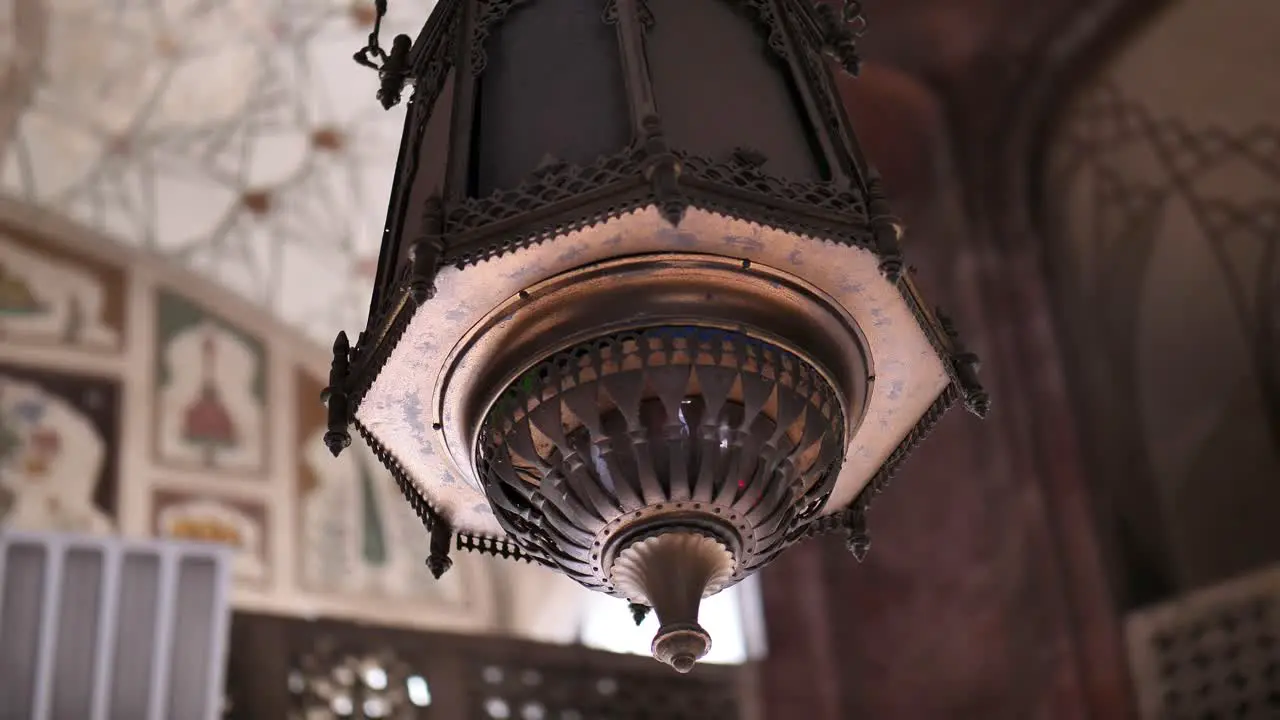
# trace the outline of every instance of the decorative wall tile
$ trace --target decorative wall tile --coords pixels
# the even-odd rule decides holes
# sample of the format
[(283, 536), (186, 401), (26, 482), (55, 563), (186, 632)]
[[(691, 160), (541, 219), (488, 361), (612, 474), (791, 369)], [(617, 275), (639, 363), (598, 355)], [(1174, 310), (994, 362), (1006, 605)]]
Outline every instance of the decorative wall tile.
[(116, 382), (99, 378), (49, 372), (0, 363), (0, 526), (25, 529), (48, 529), (86, 533), (108, 533), (115, 527), (120, 389)]
[(239, 551), (233, 563), (233, 577), (238, 581), (256, 585), (267, 584), (271, 575), (268, 548), (271, 530), (266, 509), (260, 504), (246, 501), (212, 496), (207, 494), (163, 489), (157, 489), (152, 496), (152, 530), (157, 536), (195, 541), (222, 543), (236, 547)]
[(118, 268), (60, 249), (48, 241), (25, 237), (0, 226), (0, 341), (36, 345), (61, 345), (101, 351), (119, 350), (122, 344), (124, 321), (124, 275)]
[(457, 567), (437, 582), (423, 565), (429, 550), (429, 534), (397, 488), (393, 480), (359, 437), (353, 439), (352, 447), (335, 459), (324, 446), (325, 412), (319, 398), (322, 382), (300, 371), (297, 384), (300, 467), (299, 476), (299, 579), (305, 589), (315, 592), (422, 600), (430, 602), (458, 602), (462, 595), (461, 573)]
[(156, 452), (158, 461), (166, 465), (202, 469), (217, 473), (260, 473), (265, 467), (267, 441), (265, 437), (266, 353), (262, 342), (176, 294), (161, 290), (157, 294)]

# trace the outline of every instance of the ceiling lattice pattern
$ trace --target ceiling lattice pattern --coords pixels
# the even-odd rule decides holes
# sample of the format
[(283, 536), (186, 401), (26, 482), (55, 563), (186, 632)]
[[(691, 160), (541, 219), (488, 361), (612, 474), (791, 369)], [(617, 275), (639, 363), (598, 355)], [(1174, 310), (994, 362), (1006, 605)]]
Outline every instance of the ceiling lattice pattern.
[[(376, 101), (377, 76), (352, 62), (351, 54), (364, 45), (373, 19), (372, 0), (29, 0), (10, 5), (0, 40), (0, 190), (68, 214), (130, 244), (163, 254), (270, 310), (314, 338), (327, 344), (339, 328), (354, 329), (363, 322), (403, 117), (401, 108), (385, 113)], [(383, 32), (415, 34), (435, 0), (393, 1)]]
[(1280, 570), (1273, 568), (1131, 615), (1127, 622), (1128, 642), (1144, 717), (1175, 720), (1207, 718), (1262, 719), (1280, 717)]
[[(1141, 286), (1130, 273), (1140, 273), (1169, 224), (1164, 215), (1181, 208), (1193, 225), (1190, 229), (1205, 245), (1229, 299), (1232, 318), (1244, 338), (1268, 413), (1280, 413), (1280, 247), (1280, 127), (1262, 124), (1234, 132), (1215, 126), (1199, 127), (1150, 111), (1111, 85), (1092, 92), (1077, 107), (1061, 141), (1057, 181), (1067, 184), (1091, 184), (1090, 248), (1082, 249), (1082, 264), (1103, 272), (1077, 273), (1086, 293), (1095, 296), (1127, 287), (1134, 297), (1114, 298), (1134, 312), (1141, 311)], [(1121, 330), (1128, 335), (1139, 331), (1131, 320)], [(1269, 420), (1280, 437), (1280, 415)]]
[[(1150, 594), (1227, 578), (1274, 557), (1276, 542), (1270, 519), (1257, 511), (1280, 501), (1273, 480), (1280, 467), (1280, 129), (1271, 119), (1229, 118), (1217, 122), (1161, 106), (1159, 98), (1145, 98), (1142, 87), (1109, 80), (1091, 89), (1073, 105), (1057, 137), (1049, 168), (1050, 226), (1064, 231), (1053, 260), (1067, 314), (1075, 332), (1081, 385), (1094, 418), (1091, 441), (1100, 457), (1111, 458), (1117, 502), (1132, 504), (1128, 518), (1151, 512), (1164, 519), (1163, 540), (1130, 524), (1133, 561), (1144, 566), (1132, 572), (1152, 576)], [(1125, 490), (1140, 485), (1150, 488), (1146, 502)], [(1164, 560), (1152, 560), (1152, 552), (1168, 552)]]

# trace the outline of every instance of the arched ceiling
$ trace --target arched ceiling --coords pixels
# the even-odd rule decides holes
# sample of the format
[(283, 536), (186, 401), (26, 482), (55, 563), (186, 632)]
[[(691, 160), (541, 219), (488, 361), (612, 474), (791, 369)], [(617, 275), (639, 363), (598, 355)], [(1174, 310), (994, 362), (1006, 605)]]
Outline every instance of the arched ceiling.
[[(0, 190), (69, 215), (127, 243), (161, 252), (264, 306), (318, 340), (330, 341), (338, 328), (354, 329), (364, 318), (404, 110), (383, 111), (375, 99), (377, 75), (351, 62), (352, 53), (366, 43), (374, 3), (363, 0), (146, 0), (123, 2), (92, 0), (25, 0), (0, 8), (0, 100)], [(435, 0), (394, 0), (386, 23), (392, 31), (415, 33)]]

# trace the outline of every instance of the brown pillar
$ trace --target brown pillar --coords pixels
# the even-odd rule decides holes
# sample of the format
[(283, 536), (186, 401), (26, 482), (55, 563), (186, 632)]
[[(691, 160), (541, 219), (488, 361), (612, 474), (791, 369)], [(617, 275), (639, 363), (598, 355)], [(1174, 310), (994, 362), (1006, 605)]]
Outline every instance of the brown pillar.
[(841, 673), (838, 663), (840, 659), (832, 643), (831, 628), (832, 618), (826, 584), (823, 541), (815, 541), (792, 548), (763, 572), (761, 585), (766, 616), (768, 656), (759, 668), (761, 705), (765, 719), (804, 718), (808, 720), (842, 720), (840, 693)]
[[(959, 412), (947, 417), (873, 506), (869, 518), (873, 548), (861, 566), (836, 542), (799, 547), (763, 576), (771, 654), (763, 669), (768, 717), (1018, 720), (1132, 717), (1118, 624), (1103, 571), (1086, 483), (1074, 437), (1072, 408), (1064, 389), (1042, 272), (1031, 254), (1014, 253), (984, 239), (995, 228), (975, 227), (950, 168), (946, 126), (931, 92), (903, 75), (873, 71), (849, 86), (848, 106), (869, 153), (884, 170), (887, 185), (908, 226), (907, 262), (919, 265), (921, 284), (935, 291), (974, 350), (983, 357), (983, 380), (995, 402), (985, 423)], [(832, 710), (831, 687), (839, 694)]]

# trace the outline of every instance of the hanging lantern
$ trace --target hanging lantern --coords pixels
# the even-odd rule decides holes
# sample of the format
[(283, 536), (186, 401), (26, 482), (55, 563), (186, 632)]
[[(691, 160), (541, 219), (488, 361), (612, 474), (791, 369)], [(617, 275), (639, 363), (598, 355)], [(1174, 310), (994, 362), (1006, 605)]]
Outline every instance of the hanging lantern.
[(357, 59), (381, 69), (383, 105), (392, 106), (409, 83), (412, 90), (367, 326), (353, 347), (339, 334), (328, 391), (329, 447), (336, 456), (357, 430), (384, 462), (431, 532), (430, 570), (438, 576), (448, 569), (450, 546), (539, 563), (588, 587), (627, 600), (639, 618), (651, 607), (660, 619), (653, 655), (684, 673), (709, 649), (711, 640), (696, 621), (699, 601), (760, 569), (793, 543), (817, 534), (841, 531), (859, 559), (869, 546), (864, 516), (870, 499), (948, 407), (960, 400), (981, 416), (988, 401), (976, 379), (976, 362), (902, 272), (901, 232), (849, 126), (827, 62), (856, 73), (861, 17), (854, 2), (839, 9), (798, 0), (440, 0), (416, 42), (400, 35), (385, 55), (374, 37)]

